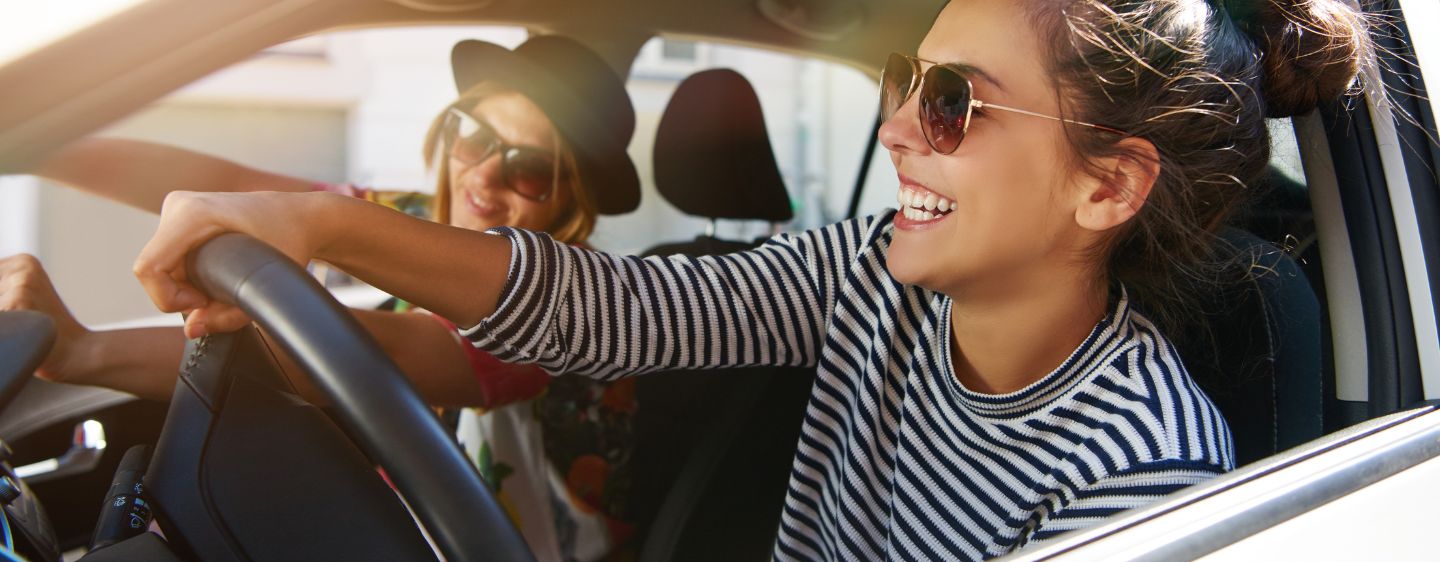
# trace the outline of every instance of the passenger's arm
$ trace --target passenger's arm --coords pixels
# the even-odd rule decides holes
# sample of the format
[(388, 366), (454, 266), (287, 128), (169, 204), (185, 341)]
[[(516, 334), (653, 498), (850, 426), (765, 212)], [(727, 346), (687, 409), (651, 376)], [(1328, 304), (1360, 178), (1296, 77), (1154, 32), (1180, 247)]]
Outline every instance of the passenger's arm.
[(67, 145), (34, 169), (31, 173), (140, 209), (158, 213), (165, 196), (175, 190), (230, 192), (263, 191), (305, 192), (315, 189), (310, 181), (255, 169), (223, 159), (184, 149), (141, 141), (107, 138), (86, 138)]
[[(180, 328), (166, 327), (91, 331), (78, 322), (61, 301), (39, 261), (25, 254), (0, 259), (0, 310), (34, 310), (48, 314), (56, 323), (58, 339), (36, 375), (55, 382), (107, 387), (151, 399), (168, 400), (172, 395), (186, 340)], [(467, 343), (460, 341), (452, 329), (425, 314), (353, 310), (361, 325), (369, 331), (428, 401), (441, 406), (494, 406), (494, 400), (512, 400), (517, 382), (533, 388), (537, 383), (533, 370), (496, 363), (485, 365), (486, 370), (478, 373)], [(311, 401), (324, 401), (295, 364), (281, 353), (282, 367), (301, 394)]]
[[(164, 402), (172, 396), (185, 343), (181, 328), (158, 327), (114, 330), (89, 331), (68, 342), (64, 353), (53, 353), (36, 375), (54, 382), (105, 387)], [(377, 340), (382, 348), (411, 380), (424, 399), (438, 406), (491, 406), (474, 372), (453, 332), (422, 314), (353, 310), (360, 322)], [(325, 399), (294, 362), (274, 345), (282, 368), (301, 395), (311, 402), (324, 403)], [(506, 377), (512, 373), (494, 373)]]

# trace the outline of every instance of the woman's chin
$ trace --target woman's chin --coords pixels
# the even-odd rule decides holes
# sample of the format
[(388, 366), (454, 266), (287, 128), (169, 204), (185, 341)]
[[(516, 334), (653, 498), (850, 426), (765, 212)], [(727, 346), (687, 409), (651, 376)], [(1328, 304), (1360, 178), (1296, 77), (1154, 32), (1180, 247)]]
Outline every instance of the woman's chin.
[(898, 248), (892, 245), (886, 263), (891, 276), (897, 281), (906, 285), (923, 285), (930, 272), (924, 257), (918, 253), (918, 249), (907, 248), (903, 246)]

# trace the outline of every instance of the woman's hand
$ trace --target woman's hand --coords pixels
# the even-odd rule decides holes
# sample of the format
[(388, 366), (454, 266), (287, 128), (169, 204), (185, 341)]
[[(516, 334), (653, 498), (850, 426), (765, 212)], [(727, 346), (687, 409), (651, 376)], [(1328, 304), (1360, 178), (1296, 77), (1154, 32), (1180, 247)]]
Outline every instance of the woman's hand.
[(308, 263), (324, 243), (324, 219), (340, 215), (349, 198), (323, 193), (211, 193), (175, 192), (166, 197), (157, 231), (138, 256), (134, 266), (134, 273), (152, 300), (162, 312), (187, 312), (185, 335), (191, 338), (210, 333), (234, 331), (249, 323), (249, 319), (238, 308), (213, 301), (187, 279), (186, 260), (188, 254), (210, 239), (226, 232), (241, 232), (267, 243), (302, 265)]
[(45, 379), (65, 383), (68, 376), (78, 375), (81, 356), (86, 346), (84, 342), (93, 333), (78, 322), (63, 303), (39, 260), (28, 254), (20, 254), (0, 259), (0, 311), (31, 310), (46, 314), (54, 321), (57, 333), (54, 345), (36, 374)]
[(330, 193), (206, 193), (174, 192), (166, 198), (158, 230), (136, 260), (134, 272), (158, 309), (165, 312), (188, 312), (185, 333), (187, 337), (239, 329), (250, 321), (239, 309), (213, 302), (186, 279), (186, 256), (201, 244), (224, 232), (242, 232), (267, 243), (302, 265), (312, 258), (322, 259), (375, 287), (438, 314), (462, 326), (472, 326), (493, 312), (508, 278), (511, 243), (506, 238), (429, 222), (368, 202)]

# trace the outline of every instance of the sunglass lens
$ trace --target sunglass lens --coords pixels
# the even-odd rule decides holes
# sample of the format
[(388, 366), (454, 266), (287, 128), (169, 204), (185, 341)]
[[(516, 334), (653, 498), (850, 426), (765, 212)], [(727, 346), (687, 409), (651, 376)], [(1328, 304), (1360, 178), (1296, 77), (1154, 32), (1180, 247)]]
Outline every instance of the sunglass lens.
[(497, 137), (492, 129), (472, 117), (456, 110), (448, 115), (447, 131), (451, 150), (451, 156), (467, 164), (476, 164), (488, 157), (496, 145)]
[(962, 141), (967, 127), (970, 114), (972, 96), (971, 85), (966, 77), (949, 68), (934, 65), (925, 74), (919, 100), (922, 128), (932, 148), (943, 154), (953, 153)]
[(555, 162), (553, 158), (539, 151), (520, 148), (511, 148), (505, 156), (505, 166), (511, 188), (522, 196), (535, 200), (543, 199), (549, 195), (555, 183)]
[(891, 53), (882, 73), (880, 97), (881, 107), (881, 121), (886, 121), (895, 114), (908, 98), (913, 81), (913, 66), (909, 60), (902, 55)]

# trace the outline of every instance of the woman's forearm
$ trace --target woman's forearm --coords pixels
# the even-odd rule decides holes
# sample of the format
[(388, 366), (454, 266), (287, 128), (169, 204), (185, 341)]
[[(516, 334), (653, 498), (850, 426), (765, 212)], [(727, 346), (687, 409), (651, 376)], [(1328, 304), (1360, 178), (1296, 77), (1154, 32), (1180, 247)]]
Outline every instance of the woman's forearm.
[(225, 232), (242, 232), (269, 244), (299, 264), (318, 258), (327, 261), (387, 292), (436, 313), (461, 326), (472, 326), (494, 311), (506, 281), (510, 259), (510, 242), (504, 238), (424, 221), (378, 205), (331, 193), (276, 193), (230, 194), (185, 192), (168, 195), (156, 233), (137, 258), (133, 271), (158, 309), (165, 312), (193, 312), (187, 319), (186, 334), (192, 337), (206, 333), (236, 330), (249, 321), (237, 308), (212, 301), (185, 278), (186, 256), (206, 241)]
[(310, 191), (313, 185), (309, 181), (254, 169), (220, 158), (180, 148), (141, 141), (109, 138), (88, 138), (79, 140), (63, 148), (35, 169), (31, 173), (140, 209), (158, 213), (166, 194), (176, 190), (189, 190), (227, 192), (258, 191)]
[(328, 224), (323, 229), (329, 233), (318, 246), (314, 257), (328, 262), (374, 286), (442, 316), (463, 327), (472, 326), (493, 312), (506, 282), (510, 260), (510, 242), (505, 238), (417, 219), (384, 207), (347, 199), (343, 211), (319, 213)]
[[(148, 399), (166, 401), (172, 397), (185, 347), (185, 338), (178, 327), (158, 327), (90, 332), (74, 343), (75, 355), (51, 378), (56, 382), (100, 386), (133, 394)], [(463, 349), (453, 333), (437, 321), (417, 313), (407, 314), (352, 309), (361, 324), (376, 340), (428, 402), (443, 406), (488, 406), (487, 402)], [(324, 403), (325, 399), (300, 368), (281, 348), (272, 345), (279, 366), (302, 396), (315, 403)]]
[(102, 386), (154, 400), (167, 401), (172, 396), (186, 340), (178, 327), (156, 327), (92, 332), (72, 344), (75, 348), (74, 359), (68, 364), (60, 366), (55, 382)]

